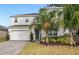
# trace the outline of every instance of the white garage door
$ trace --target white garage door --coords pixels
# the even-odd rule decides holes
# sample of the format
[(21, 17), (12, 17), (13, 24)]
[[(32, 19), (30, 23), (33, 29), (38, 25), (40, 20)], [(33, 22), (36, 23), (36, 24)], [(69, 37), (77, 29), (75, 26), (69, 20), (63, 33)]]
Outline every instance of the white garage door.
[(12, 30), (10, 34), (10, 40), (30, 40), (30, 31), (28, 30)]

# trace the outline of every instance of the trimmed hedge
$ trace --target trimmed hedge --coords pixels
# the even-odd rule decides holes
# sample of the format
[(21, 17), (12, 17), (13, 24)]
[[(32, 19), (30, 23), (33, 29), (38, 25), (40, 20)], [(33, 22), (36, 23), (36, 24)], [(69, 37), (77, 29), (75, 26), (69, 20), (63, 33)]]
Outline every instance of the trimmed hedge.
[[(70, 36), (63, 36), (61, 37), (49, 37), (48, 40), (49, 43), (55, 43), (58, 44), (56, 43), (61, 44), (66, 44), (70, 45)], [(44, 43), (46, 38), (44, 38), (40, 41)]]

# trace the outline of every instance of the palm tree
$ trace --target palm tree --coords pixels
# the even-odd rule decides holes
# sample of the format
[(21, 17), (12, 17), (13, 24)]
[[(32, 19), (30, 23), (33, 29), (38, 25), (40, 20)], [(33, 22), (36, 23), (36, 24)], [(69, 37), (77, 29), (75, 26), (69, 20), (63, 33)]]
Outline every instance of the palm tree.
[(39, 16), (37, 17), (40, 21), (39, 20), (40, 24), (39, 24), (42, 31), (43, 29), (46, 33), (46, 37), (45, 42), (49, 41), (48, 40), (48, 32), (50, 28), (53, 24), (53, 20), (52, 20), (55, 16), (54, 12), (55, 13), (54, 11), (49, 11), (49, 13), (47, 8), (41, 8), (39, 12)]
[(69, 28), (71, 37), (71, 44), (75, 43), (74, 42), (73, 38), (72, 34), (73, 36), (73, 31), (71, 30), (75, 29), (79, 29), (78, 25), (79, 27), (79, 14), (78, 16), (79, 9), (79, 5), (75, 5), (69, 4), (71, 5), (64, 5), (64, 19), (65, 27), (68, 28)]
[(57, 17), (58, 15), (58, 21), (59, 25), (58, 23), (59, 27), (60, 28), (64, 28), (64, 23), (63, 14), (63, 10), (61, 11), (56, 12), (58, 13)]

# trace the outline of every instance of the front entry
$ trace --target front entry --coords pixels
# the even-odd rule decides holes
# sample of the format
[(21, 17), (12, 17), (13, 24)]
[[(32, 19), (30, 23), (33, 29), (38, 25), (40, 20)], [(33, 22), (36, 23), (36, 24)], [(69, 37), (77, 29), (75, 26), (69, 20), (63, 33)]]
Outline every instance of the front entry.
[(40, 39), (39, 34), (39, 29), (35, 29), (35, 41), (39, 41), (39, 37)]

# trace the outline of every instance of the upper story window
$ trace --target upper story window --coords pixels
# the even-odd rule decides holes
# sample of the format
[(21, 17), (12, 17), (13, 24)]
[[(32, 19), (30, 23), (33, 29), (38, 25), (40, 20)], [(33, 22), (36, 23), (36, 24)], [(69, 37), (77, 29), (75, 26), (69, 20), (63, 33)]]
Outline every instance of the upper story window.
[(28, 19), (26, 19), (26, 22), (28, 22)]
[(18, 21), (17, 22), (17, 18), (16, 16), (14, 22), (17, 23)]
[(15, 23), (17, 23), (17, 20), (15, 20)]

